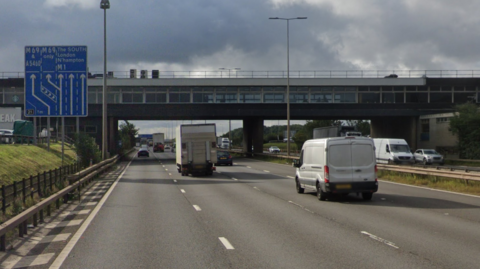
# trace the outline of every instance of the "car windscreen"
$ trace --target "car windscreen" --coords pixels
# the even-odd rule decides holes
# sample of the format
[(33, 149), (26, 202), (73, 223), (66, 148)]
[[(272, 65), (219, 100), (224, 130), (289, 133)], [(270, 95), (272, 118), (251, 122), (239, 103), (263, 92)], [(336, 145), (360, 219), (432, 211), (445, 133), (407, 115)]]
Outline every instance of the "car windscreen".
[(391, 152), (398, 153), (410, 153), (410, 149), (409, 149), (408, 145), (391, 145)]
[(424, 150), (424, 154), (439, 154), (434, 150)]
[(219, 151), (217, 151), (217, 156), (220, 157), (221, 156), (222, 157), (226, 157), (227, 156), (228, 157), (229, 156), (229, 152)]

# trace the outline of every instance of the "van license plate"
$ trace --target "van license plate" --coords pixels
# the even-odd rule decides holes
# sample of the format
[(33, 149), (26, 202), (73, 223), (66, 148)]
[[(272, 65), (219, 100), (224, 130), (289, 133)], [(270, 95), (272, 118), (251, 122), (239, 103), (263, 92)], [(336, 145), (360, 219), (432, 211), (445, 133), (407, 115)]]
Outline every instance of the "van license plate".
[(204, 168), (203, 167), (203, 165), (196, 165), (195, 168), (200, 169)]
[(337, 186), (336, 184), (336, 189), (351, 189), (351, 184), (338, 184)]
[(220, 157), (221, 160), (226, 160), (228, 158), (224, 157)]

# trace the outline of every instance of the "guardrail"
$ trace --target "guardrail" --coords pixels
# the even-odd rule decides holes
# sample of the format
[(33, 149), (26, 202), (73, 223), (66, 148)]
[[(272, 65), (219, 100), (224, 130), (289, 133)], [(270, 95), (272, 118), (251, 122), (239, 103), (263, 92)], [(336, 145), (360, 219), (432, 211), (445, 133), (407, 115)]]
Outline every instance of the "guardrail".
[[(478, 77), (480, 77), (480, 70), (290, 70), (289, 78), (383, 78), (391, 74), (395, 74), (401, 78), (418, 78), (422, 77), (441, 78)], [(158, 73), (153, 74), (152, 70), (139, 70), (134, 73), (127, 71), (112, 71), (108, 78), (111, 79), (118, 78), (147, 79), (176, 78), (287, 78), (287, 70), (257, 71), (238, 70), (232, 71), (219, 70), (209, 71), (158, 71)], [(9, 78), (24, 78), (24, 72), (0, 72), (0, 79)], [(89, 79), (103, 79), (103, 71), (92, 71), (89, 75)]]
[[(384, 170), (415, 174), (450, 178), (464, 180), (468, 185), (468, 180), (480, 181), (480, 167), (452, 166), (434, 166), (430, 165), (416, 166), (388, 165), (384, 164), (377, 164), (377, 168), (380, 170)], [(299, 156), (289, 156), (277, 154), (265, 153), (249, 153), (254, 155), (274, 157), (293, 160), (294, 159), (299, 159)], [(242, 151), (236, 151), (232, 150), (231, 153), (236, 153), (249, 154)], [(463, 161), (476, 161), (474, 160), (460, 160)]]
[(417, 174), (432, 176), (441, 177), (451, 178), (464, 180), (467, 184), (469, 180), (480, 181), (480, 171), (477, 169), (466, 168), (461, 171), (459, 167), (437, 166), (429, 166), (417, 167), (407, 166), (393, 165), (377, 164), (377, 168), (380, 170), (396, 171), (397, 172)]
[[(55, 202), (57, 210), (60, 206), (60, 199), (68, 200), (67, 195), (71, 192), (78, 190), (79, 193), (84, 186), (94, 179), (95, 176), (112, 166), (121, 156), (118, 155), (107, 160), (101, 162), (88, 168), (70, 175), (64, 175), (63, 180), (67, 179), (70, 185), (66, 187), (54, 194), (48, 197), (17, 215), (8, 220), (0, 225), (0, 251), (6, 251), (6, 234), (10, 231), (18, 227), (18, 233), (19, 237), (23, 237), (27, 232), (27, 221), (32, 218), (33, 226), (36, 227), (39, 221), (43, 222), (44, 218), (44, 211), (46, 208), (47, 216), (50, 216), (50, 205)], [(27, 194), (22, 193), (24, 200)]]

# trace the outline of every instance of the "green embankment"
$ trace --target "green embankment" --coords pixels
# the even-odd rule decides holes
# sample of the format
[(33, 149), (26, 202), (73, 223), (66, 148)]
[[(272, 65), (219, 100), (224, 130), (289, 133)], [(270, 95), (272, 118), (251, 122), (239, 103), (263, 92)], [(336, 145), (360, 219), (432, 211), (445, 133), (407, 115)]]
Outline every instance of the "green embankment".
[[(50, 152), (47, 150), (46, 145), (37, 146), (29, 145), (0, 145), (0, 185), (9, 185), (16, 181), (26, 178), (32, 175), (60, 167), (62, 165), (61, 144), (56, 143), (52, 143), (50, 147)], [(64, 150), (65, 154), (64, 165), (73, 163), (76, 159), (76, 155), (72, 148), (65, 144)]]

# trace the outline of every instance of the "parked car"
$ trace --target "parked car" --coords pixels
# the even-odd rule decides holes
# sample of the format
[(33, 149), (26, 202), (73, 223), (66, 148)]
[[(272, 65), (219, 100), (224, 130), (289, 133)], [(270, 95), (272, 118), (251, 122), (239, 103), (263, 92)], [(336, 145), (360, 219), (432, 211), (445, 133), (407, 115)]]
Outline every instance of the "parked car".
[(219, 165), (223, 164), (232, 166), (233, 164), (233, 158), (229, 152), (225, 151), (217, 151), (217, 161), (215, 165)]
[(139, 157), (144, 156), (149, 157), (149, 154), (148, 149), (144, 148), (140, 148), (137, 155)]
[(424, 165), (437, 163), (441, 165), (445, 164), (444, 163), (444, 159), (443, 156), (434, 150), (432, 149), (419, 149), (415, 151), (414, 155), (414, 159), (416, 163), (419, 162), (423, 163)]
[(0, 129), (0, 143), (7, 144), (9, 144), (13, 142), (13, 130), (7, 129)]
[(279, 153), (281, 150), (276, 146), (272, 146), (269, 148), (269, 152), (272, 153)]

